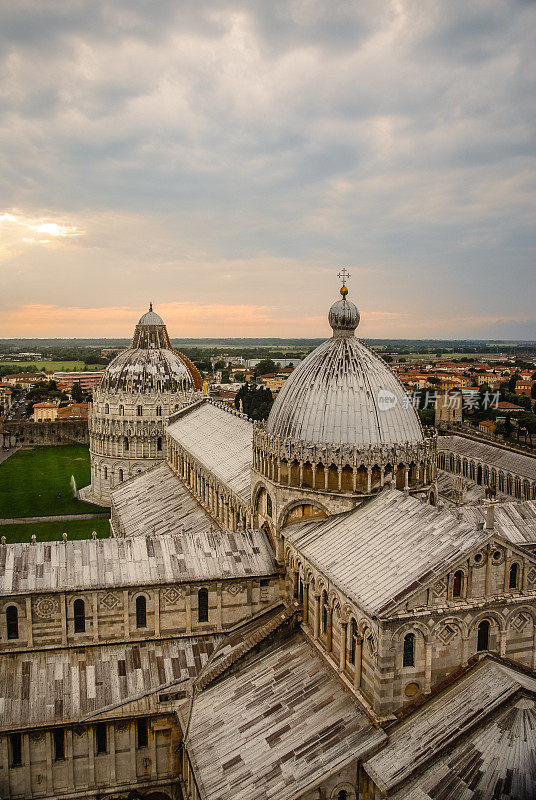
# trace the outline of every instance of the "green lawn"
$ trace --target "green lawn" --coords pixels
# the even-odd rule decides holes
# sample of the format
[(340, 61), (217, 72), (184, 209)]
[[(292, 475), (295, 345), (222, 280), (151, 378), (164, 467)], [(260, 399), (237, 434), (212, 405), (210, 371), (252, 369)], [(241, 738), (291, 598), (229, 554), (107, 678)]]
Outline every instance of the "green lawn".
[[(6, 366), (13, 367), (13, 372), (16, 373), (22, 371), (30, 366), (35, 366), (38, 371), (42, 371), (44, 367), (46, 371), (84, 371), (84, 362), (80, 361), (37, 361), (33, 362), (29, 361), (19, 362), (1, 361), (0, 366)], [(103, 364), (88, 365), (88, 371), (94, 371), (105, 368)]]
[(39, 447), (27, 450), (19, 450), (0, 465), (0, 518), (47, 516), (69, 514), (102, 513), (107, 509), (79, 501), (74, 498), (70, 482), (73, 474), (78, 488), (86, 486), (90, 481), (89, 449), (83, 445), (69, 445), (54, 447)]
[(67, 533), (69, 539), (91, 539), (91, 532), (96, 530), (99, 538), (109, 537), (109, 521), (105, 519), (94, 519), (92, 520), (85, 520), (62, 522), (30, 523), (0, 526), (0, 536), (5, 536), (7, 543), (22, 542), (29, 542), (32, 534), (36, 535), (38, 541), (54, 541), (61, 540), (63, 532)]

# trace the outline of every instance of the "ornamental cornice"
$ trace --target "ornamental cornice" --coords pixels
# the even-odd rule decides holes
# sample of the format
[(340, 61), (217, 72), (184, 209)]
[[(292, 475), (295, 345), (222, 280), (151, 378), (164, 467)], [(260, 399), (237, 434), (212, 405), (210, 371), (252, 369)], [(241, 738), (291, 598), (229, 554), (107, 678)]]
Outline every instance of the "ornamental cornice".
[(263, 425), (258, 424), (254, 426), (253, 439), (253, 446), (264, 455), (269, 457), (288, 461), (293, 460), (300, 462), (321, 463), (327, 466), (334, 464), (341, 466), (348, 465), (357, 467), (398, 462), (425, 461), (436, 455), (436, 436), (427, 437), (423, 442), (403, 443), (396, 445), (372, 445), (366, 448), (348, 445), (317, 444), (313, 445), (282, 438), (267, 433)]

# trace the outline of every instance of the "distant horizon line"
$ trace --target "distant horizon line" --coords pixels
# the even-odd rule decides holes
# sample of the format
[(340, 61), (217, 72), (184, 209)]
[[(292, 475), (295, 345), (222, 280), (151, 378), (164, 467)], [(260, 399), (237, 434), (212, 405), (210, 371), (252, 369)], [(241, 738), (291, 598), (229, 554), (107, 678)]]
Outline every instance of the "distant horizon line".
[[(457, 342), (462, 343), (470, 343), (494, 345), (509, 344), (517, 344), (536, 345), (536, 339), (502, 339), (480, 338), (447, 338), (375, 337), (356, 337), (363, 341), (376, 342), (400, 342), (447, 343)], [(250, 337), (170, 337), (170, 342), (230, 342), (234, 341), (247, 342), (271, 342), (275, 341), (284, 343), (293, 342), (324, 342), (328, 337)], [(55, 341), (60, 342), (64, 341), (119, 342), (128, 342), (132, 340), (132, 336), (122, 337), (91, 337), (65, 336), (61, 337), (39, 336), (27, 337), (6, 337), (0, 338), (0, 343), (7, 342)]]

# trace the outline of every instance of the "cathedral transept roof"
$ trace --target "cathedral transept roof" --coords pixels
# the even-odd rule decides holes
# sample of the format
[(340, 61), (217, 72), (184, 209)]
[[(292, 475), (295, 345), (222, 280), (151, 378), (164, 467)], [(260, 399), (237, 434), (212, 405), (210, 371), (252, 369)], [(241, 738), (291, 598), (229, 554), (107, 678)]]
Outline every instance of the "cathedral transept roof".
[[(532, 800), (536, 783), (536, 679), (498, 662), (487, 659), (481, 662), (452, 686), (432, 699), (389, 732), (389, 741), (381, 751), (366, 762), (364, 767), (381, 791), (400, 800), (422, 800), (440, 797), (444, 800), (474, 799), (483, 800)], [(392, 790), (425, 766), (427, 770), (393, 796)]]
[(199, 693), (194, 699), (188, 732), (188, 750), (203, 797), (207, 800), (272, 800), (295, 797), (352, 758), (357, 759), (369, 753), (386, 739), (384, 732), (371, 723), (359, 704), (339, 682), (320, 656), (301, 634), (295, 634), (292, 638)]
[(226, 409), (209, 401), (205, 401), (185, 410), (178, 419), (166, 428), (166, 433), (174, 439), (202, 465), (213, 474), (232, 491), (248, 503), (250, 498), (250, 474), (252, 454), (253, 423), (242, 415)]
[(285, 537), (329, 579), (349, 597), (371, 613), (382, 614), (394, 609), (403, 598), (422, 587), (444, 572), (448, 565), (461, 558), (479, 543), (488, 539), (491, 531), (478, 529), (472, 522), (459, 520), (448, 511), (438, 509), (395, 489), (384, 489), (379, 495), (366, 504), (355, 509), (317, 522), (297, 523), (285, 528)]

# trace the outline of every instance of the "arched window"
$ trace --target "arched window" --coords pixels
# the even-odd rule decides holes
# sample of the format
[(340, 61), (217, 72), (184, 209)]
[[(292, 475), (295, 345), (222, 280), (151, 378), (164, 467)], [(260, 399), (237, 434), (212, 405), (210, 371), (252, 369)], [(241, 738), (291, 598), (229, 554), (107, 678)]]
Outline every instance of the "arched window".
[(138, 405), (137, 408), (137, 416), (142, 416), (143, 414), (143, 407), (140, 405)]
[(478, 625), (477, 646), (477, 651), (484, 651), (489, 649), (489, 632), (490, 624), (488, 620), (484, 620)]
[(146, 718), (142, 718), (137, 720), (136, 726), (137, 730), (137, 748), (140, 749), (146, 748), (148, 745), (148, 727)]
[(97, 755), (104, 754), (107, 752), (107, 727), (106, 723), (98, 723), (95, 727), (95, 731), (96, 747)]
[(198, 622), (207, 622), (209, 609), (208, 602), (208, 591), (205, 587), (198, 590)]
[(162, 451), (162, 437), (158, 437), (157, 440), (157, 451)]
[(123, 469), (119, 469), (119, 481), (122, 482), (124, 478), (124, 474)]
[(129, 450), (129, 441), (128, 437), (125, 436), (124, 439), (124, 450), (127, 451)]
[(104, 470), (104, 479), (107, 480), (108, 478), (108, 469), (105, 465)]
[(19, 733), (14, 733), (10, 735), (11, 763), (11, 767), (17, 767), (22, 765), (22, 735)]
[(272, 518), (273, 510), (272, 501), (271, 497), (268, 493), (266, 499), (266, 511), (268, 516)]
[(347, 791), (343, 789), (344, 790), (339, 791), (337, 796), (337, 800), (348, 800), (348, 793)]
[(18, 624), (18, 611), (17, 606), (11, 605), (7, 607), (5, 612), (6, 616), (7, 638), (10, 639), (19, 639)]
[(119, 407), (119, 414), (120, 416), (124, 416), (124, 410), (125, 412), (124, 405), (121, 404)]
[(56, 761), (63, 761), (65, 758), (65, 740), (64, 731), (63, 727), (58, 729), (54, 729), (53, 735), (54, 741), (54, 757)]
[(85, 605), (84, 600), (80, 599), (76, 599), (73, 604), (74, 620), (74, 633), (80, 633), (85, 632), (86, 625), (85, 614)]
[(107, 402), (105, 405), (105, 414), (109, 414), (109, 405)]
[(513, 563), (510, 568), (509, 577), (509, 589), (518, 589), (518, 581), (519, 567), (517, 563)]
[(463, 576), (463, 572), (460, 570), (454, 574), (453, 583), (453, 597), (457, 598), (461, 597), (462, 592)]
[(329, 614), (327, 593), (324, 589), (321, 596), (322, 610), (322, 631), (325, 635), (327, 633), (328, 625), (328, 612)]
[(162, 416), (162, 408), (161, 406), (157, 406), (156, 409), (156, 416)]
[(139, 595), (136, 599), (136, 626), (138, 629), (147, 627), (146, 604), (146, 599), (144, 595)]
[(413, 667), (415, 663), (415, 636), (412, 632), (405, 635), (403, 645), (403, 667)]
[(356, 661), (357, 643), (358, 630), (356, 621), (352, 618), (351, 623), (350, 650), (350, 661), (354, 666)]

